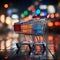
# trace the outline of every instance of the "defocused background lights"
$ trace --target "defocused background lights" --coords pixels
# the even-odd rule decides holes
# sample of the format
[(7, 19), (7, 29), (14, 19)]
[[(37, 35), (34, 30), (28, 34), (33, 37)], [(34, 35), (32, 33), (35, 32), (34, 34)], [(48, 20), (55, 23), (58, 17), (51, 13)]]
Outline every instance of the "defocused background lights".
[(8, 8), (8, 4), (4, 4), (4, 8)]
[(50, 14), (48, 14), (47, 17), (48, 19), (50, 16)]
[(35, 1), (34, 5), (39, 5), (39, 2), (37, 1)]
[(55, 17), (59, 17), (59, 13), (57, 13), (56, 12)]
[(30, 11), (35, 12), (35, 8), (31, 8), (33, 9)]
[(1, 15), (0, 19), (3, 24), (5, 21), (5, 15)]
[(50, 17), (53, 18), (54, 18), (54, 14), (51, 14)]
[(49, 22), (48, 21), (47, 26), (52, 27), (53, 26), (53, 22)]
[(59, 22), (55, 22), (55, 26), (59, 26), (60, 23)]
[(28, 11), (26, 11), (28, 10), (24, 11), (24, 15), (27, 16), (28, 15)]
[(47, 5), (40, 5), (39, 8), (44, 10), (47, 9)]
[(47, 16), (47, 12), (43, 11), (45, 12), (41, 12), (40, 15), (41, 16)]
[(49, 35), (48, 38), (49, 41), (52, 41), (53, 40), (53, 36), (51, 35)]
[(53, 5), (49, 5), (48, 8), (48, 13), (55, 13), (55, 7)]
[(24, 18), (25, 17), (23, 13), (19, 16), (22, 18)]
[(6, 17), (6, 24), (11, 24), (11, 18), (10, 17)]
[(11, 16), (12, 12), (12, 9), (8, 9), (7, 11), (7, 15), (10, 16)]
[(29, 11), (33, 10), (31, 9), (34, 8), (34, 5), (32, 5), (28, 7), (28, 11)]
[[(21, 50), (22, 50), (23, 48), (24, 52), (25, 53), (22, 53), (19, 48), (19, 54), (21, 52), (23, 55), (24, 54), (28, 54), (30, 50), (33, 54), (35, 57), (35, 51), (37, 53), (40, 55), (38, 55), (36, 54), (37, 56), (37, 57), (41, 55), (39, 53), (42, 51), (42, 53), (44, 49), (45, 50), (46, 48), (45, 46), (45, 49), (44, 48), (42, 45), (43, 43), (51, 52), (51, 54), (49, 51), (45, 51), (44, 54), (45, 55), (41, 54), (44, 56), (41, 56), (44, 59), (47, 53), (47, 57), (45, 58), (49, 58), (49, 55), (51, 55), (52, 57), (54, 56), (55, 58), (56, 56), (55, 57), (55, 52), (54, 47), (55, 49), (57, 48), (56, 54), (58, 51), (58, 56), (59, 54), (60, 49), (59, 47), (60, 35), (54, 33), (58, 33), (55, 31), (60, 31), (59, 28), (60, 30), (60, 6), (59, 8), (60, 4), (60, 3), (58, 1), (57, 5), (58, 3), (59, 3), (59, 6), (56, 6), (56, 4), (53, 4), (52, 4), (53, 2), (52, 1), (49, 1), (49, 2), (45, 0), (44, 1), (40, 0), (32, 0), (30, 5), (30, 1), (29, 4), (27, 0), (25, 1), (27, 2), (19, 0), (21, 1), (19, 2), (20, 1), (15, 1), (11, 0), (12, 1), (7, 1), (3, 2), (4, 3), (6, 2), (7, 4), (2, 4), (2, 2), (2, 1), (1, 0), (0, 13), (0, 31), (1, 29), (0, 33), (2, 31), (3, 35), (0, 35), (0, 41), (1, 39), (0, 44), (0, 51), (2, 51), (7, 52), (8, 56), (9, 57), (5, 56), (7, 58), (4, 60), (8, 60), (10, 57), (9, 53), (10, 54), (11, 54), (10, 50), (14, 50), (11, 52), (14, 53), (12, 56), (12, 58), (14, 54), (15, 57), (16, 53), (15, 55), (17, 48), (16, 43), (20, 43), (19, 42), (23, 43), (23, 45), (21, 45)], [(29, 43), (28, 45), (24, 45), (24, 41), (25, 42), (28, 43), (32, 42), (34, 46), (31, 47), (34, 48), (32, 52), (31, 49), (29, 47)], [(42, 43), (41, 46), (40, 47), (40, 43)], [(46, 29), (46, 34), (44, 34), (45, 32)], [(20, 32), (22, 33), (20, 35), (19, 31)], [(25, 3), (28, 5), (24, 5)], [(4, 30), (6, 31), (3, 32), (3, 30)], [(15, 28), (16, 32), (14, 30)], [(57, 28), (59, 29), (54, 29)], [(50, 31), (51, 33), (48, 32)], [(5, 32), (6, 34), (3, 33)], [(55, 1), (54, 1), (54, 3), (55, 3)], [(21, 3), (22, 5), (20, 5)], [(18, 33), (16, 33), (17, 31)], [(46, 38), (46, 42), (45, 40)], [(53, 56), (52, 56), (52, 55), (53, 53)], [(1, 28), (2, 26), (2, 29)], [(56, 37), (57, 36), (59, 37)]]
[(40, 14), (41, 10), (40, 12), (40, 9), (37, 9), (35, 12), (35, 14), (38, 14), (36, 15)]
[(19, 18), (18, 14), (12, 14), (11, 18), (12, 17), (14, 19), (19, 19)]

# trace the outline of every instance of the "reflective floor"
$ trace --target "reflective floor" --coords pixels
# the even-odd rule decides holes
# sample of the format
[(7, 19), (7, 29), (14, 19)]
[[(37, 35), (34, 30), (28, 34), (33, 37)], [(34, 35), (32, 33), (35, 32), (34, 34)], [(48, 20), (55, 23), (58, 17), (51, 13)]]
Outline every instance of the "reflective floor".
[[(34, 59), (34, 60), (45, 60), (48, 59), (48, 60), (54, 60), (55, 59), (55, 60), (60, 60), (60, 34), (53, 34), (53, 33), (48, 33), (43, 36), (37, 36), (37, 37), (34, 36), (35, 38), (34, 38), (35, 42), (45, 42), (44, 44), (46, 44), (46, 47), (45, 48), (46, 48), (46, 50), (44, 50), (44, 53), (39, 53), (42, 52), (43, 48), (41, 48), (41, 46), (39, 44), (38, 45), (35, 45), (35, 47), (33, 51), (30, 51), (30, 49), (28, 45), (23, 45), (21, 46), (21, 49), (18, 50), (18, 48), (17, 48), (16, 43), (18, 42), (18, 39), (19, 37), (18, 34), (15, 33), (13, 33), (13, 35), (11, 36), (12, 33), (10, 32), (7, 35), (7, 36), (3, 35), (0, 36), (1, 38), (0, 38), (0, 60), (13, 60), (14, 59), (14, 60), (33, 60)], [(23, 39), (23, 37), (19, 38), (23, 40), (25, 39), (26, 41), (32, 38), (29, 36), (25, 36), (24, 39)], [(21, 42), (24, 42), (20, 40)], [(22, 36), (24, 36), (22, 35)], [(41, 48), (41, 49), (40, 48)], [(18, 53), (17, 53), (18, 52)], [(30, 53), (30, 54), (29, 54)]]

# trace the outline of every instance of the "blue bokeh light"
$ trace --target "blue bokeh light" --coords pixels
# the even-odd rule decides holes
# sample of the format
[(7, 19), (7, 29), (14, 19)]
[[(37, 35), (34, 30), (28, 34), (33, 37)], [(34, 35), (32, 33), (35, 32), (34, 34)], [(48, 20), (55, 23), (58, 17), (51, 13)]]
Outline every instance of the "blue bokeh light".
[(37, 9), (35, 12), (36, 15), (39, 15), (41, 11), (39, 10), (41, 9)]

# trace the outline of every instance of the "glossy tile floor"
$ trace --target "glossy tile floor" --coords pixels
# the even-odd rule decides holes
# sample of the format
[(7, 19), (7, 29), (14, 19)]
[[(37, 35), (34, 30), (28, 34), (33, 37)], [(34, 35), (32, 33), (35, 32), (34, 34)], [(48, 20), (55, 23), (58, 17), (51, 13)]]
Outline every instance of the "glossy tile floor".
[[(37, 48), (36, 50), (36, 47), (39, 47), (37, 46), (35, 46), (35, 53), (37, 50), (38, 52), (38, 54), (34, 54), (34, 52), (30, 52), (30, 56), (28, 53), (29, 53), (29, 49), (28, 51), (29, 47), (27, 50), (26, 52), (25, 46), (22, 46), (20, 50), (19, 51), (16, 46), (17, 40), (16, 36), (14, 39), (10, 39), (4, 40), (3, 38), (4, 36), (1, 37), (2, 40), (0, 40), (0, 60), (47, 60), (45, 59), (51, 60), (55, 60), (53, 59), (58, 60), (60, 59), (60, 34), (45, 34), (44, 36), (46, 43), (46, 52), (45, 50), (44, 54), (39, 54), (39, 49)], [(40, 39), (42, 39), (41, 36)], [(38, 39), (39, 41), (39, 38)], [(24, 47), (24, 48), (23, 49), (23, 47)], [(18, 51), (18, 54), (17, 52)]]

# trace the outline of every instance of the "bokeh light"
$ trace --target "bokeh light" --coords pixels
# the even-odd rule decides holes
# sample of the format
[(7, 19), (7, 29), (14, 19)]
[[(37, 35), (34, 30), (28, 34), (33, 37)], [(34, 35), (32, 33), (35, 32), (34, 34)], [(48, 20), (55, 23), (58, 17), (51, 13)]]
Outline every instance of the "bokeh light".
[(10, 17), (6, 17), (6, 24), (11, 24), (11, 22), (12, 22)]
[(53, 26), (53, 22), (49, 22), (48, 21), (47, 26), (52, 27)]
[(55, 13), (55, 17), (59, 17), (59, 13)]
[(24, 18), (25, 17), (23, 13), (19, 16), (22, 18)]
[(28, 15), (28, 11), (26, 11), (28, 10), (24, 11), (24, 15), (27, 16)]
[(59, 26), (60, 24), (60, 22), (55, 22), (55, 24), (54, 22), (55, 26)]
[(47, 9), (47, 5), (40, 5), (39, 8), (43, 10)]
[(35, 14), (38, 14), (36, 15), (40, 14), (41, 10), (40, 12), (40, 9), (37, 9), (35, 12)]
[(8, 4), (4, 4), (4, 8), (8, 8)]
[(48, 13), (55, 13), (55, 7), (53, 5), (49, 5), (48, 8)]
[(53, 38), (55, 38), (51, 35), (49, 35), (48, 38), (49, 41), (53, 41)]
[(53, 18), (55, 17), (54, 14), (51, 14), (50, 17)]
[(39, 5), (39, 1), (35, 1), (34, 5)]
[(0, 17), (0, 20), (3, 24), (5, 21), (5, 15), (3, 13)]

